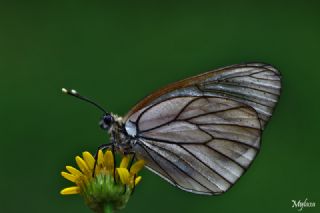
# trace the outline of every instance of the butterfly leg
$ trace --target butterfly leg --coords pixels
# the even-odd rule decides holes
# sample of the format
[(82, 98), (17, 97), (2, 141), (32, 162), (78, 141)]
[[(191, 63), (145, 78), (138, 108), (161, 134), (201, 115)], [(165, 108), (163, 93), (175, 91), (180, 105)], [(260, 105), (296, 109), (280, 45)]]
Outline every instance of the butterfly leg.
[(132, 159), (131, 157), (129, 165), (128, 168), (129, 171), (135, 159), (136, 155), (137, 154), (133, 151), (127, 151), (129, 152), (124, 152), (124, 155), (132, 155)]
[[(126, 155), (132, 155), (132, 157), (129, 164), (128, 169), (130, 170), (131, 167), (136, 157), (136, 153), (134, 151), (131, 151), (123, 153)], [(133, 186), (131, 194), (133, 194), (133, 193), (135, 190), (135, 183), (136, 175), (135, 173), (133, 180)]]
[(112, 144), (112, 148), (113, 158), (114, 165), (113, 169), (114, 167), (113, 171), (114, 183), (116, 183), (116, 163), (115, 150), (115, 146), (113, 142)]
[(135, 184), (136, 174), (134, 174), (133, 184), (133, 188), (131, 194), (132, 195), (134, 193), (135, 189)]
[(129, 170), (130, 170), (133, 163), (136, 157), (136, 153), (132, 151), (132, 152), (129, 153), (133, 155), (132, 156), (131, 160), (129, 164)]

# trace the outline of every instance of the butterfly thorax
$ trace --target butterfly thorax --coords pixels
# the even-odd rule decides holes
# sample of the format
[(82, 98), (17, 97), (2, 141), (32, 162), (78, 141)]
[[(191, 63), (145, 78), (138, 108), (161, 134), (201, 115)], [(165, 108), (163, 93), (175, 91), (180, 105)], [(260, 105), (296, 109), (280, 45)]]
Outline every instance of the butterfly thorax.
[(130, 135), (128, 135), (124, 127), (123, 117), (122, 119), (122, 117), (115, 114), (112, 114), (114, 121), (110, 127), (111, 128), (107, 131), (110, 135), (110, 140), (113, 144), (114, 142), (115, 147), (118, 151), (122, 153), (126, 153), (130, 152), (131, 148), (132, 148), (131, 143), (131, 139)]

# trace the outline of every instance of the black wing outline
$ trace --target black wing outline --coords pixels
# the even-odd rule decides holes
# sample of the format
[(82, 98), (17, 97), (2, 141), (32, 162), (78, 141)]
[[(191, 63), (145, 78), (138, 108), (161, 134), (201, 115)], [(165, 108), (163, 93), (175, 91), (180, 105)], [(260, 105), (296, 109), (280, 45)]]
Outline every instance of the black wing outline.
[[(131, 120), (138, 128), (136, 137), (138, 140), (132, 149), (138, 154), (138, 158), (144, 159), (148, 168), (165, 179), (172, 184), (186, 191), (201, 194), (220, 194), (228, 190), (239, 178), (246, 170), (256, 155), (260, 147), (260, 123), (256, 112), (251, 108), (243, 104), (227, 99), (216, 97), (174, 97), (142, 110), (135, 120)], [(160, 121), (161, 124), (155, 125), (156, 120)], [(174, 113), (171, 113), (170, 109), (174, 109)]]

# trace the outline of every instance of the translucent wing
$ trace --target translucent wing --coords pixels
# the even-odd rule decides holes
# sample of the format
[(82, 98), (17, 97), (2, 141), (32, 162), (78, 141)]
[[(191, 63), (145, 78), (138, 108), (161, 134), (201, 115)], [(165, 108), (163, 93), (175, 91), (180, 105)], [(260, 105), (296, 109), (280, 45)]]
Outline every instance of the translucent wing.
[(210, 72), (178, 82), (154, 93), (143, 100), (130, 111), (125, 118), (125, 127), (128, 133), (136, 138), (136, 142), (133, 146), (133, 150), (137, 153), (138, 157), (145, 160), (147, 168), (159, 175), (175, 186), (190, 192), (202, 194), (221, 194), (230, 188), (246, 170), (259, 151), (261, 130), (271, 115), (280, 93), (280, 80), (279, 73), (273, 68), (268, 65), (260, 64), (246, 64), (233, 66)]
[(133, 146), (133, 150), (137, 153), (138, 157), (144, 159), (148, 168), (179, 188), (195, 193), (206, 194), (218, 194), (224, 192), (233, 185), (248, 167), (260, 148), (260, 124), (256, 113), (252, 108), (238, 102), (223, 98), (215, 97), (174, 97), (152, 106), (138, 111), (139, 116), (133, 117), (129, 120), (131, 124), (126, 126), (127, 130), (136, 126), (136, 136), (138, 140)]
[(150, 105), (158, 103), (171, 97), (184, 96), (204, 96), (225, 97), (239, 102), (252, 107), (258, 114), (262, 129), (264, 129), (265, 125), (272, 115), (273, 110), (279, 98), (281, 89), (280, 74), (275, 68), (270, 65), (261, 63), (250, 63), (248, 64), (240, 64), (222, 68), (183, 80), (169, 85), (155, 92), (148, 96), (140, 102), (125, 116), (125, 120), (140, 109)]

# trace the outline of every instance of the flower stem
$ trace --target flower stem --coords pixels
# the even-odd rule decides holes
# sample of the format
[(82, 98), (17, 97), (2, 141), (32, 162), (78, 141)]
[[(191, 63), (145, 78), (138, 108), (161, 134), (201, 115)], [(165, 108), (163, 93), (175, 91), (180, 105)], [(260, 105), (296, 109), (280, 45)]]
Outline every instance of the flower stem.
[(108, 203), (104, 205), (104, 213), (113, 213), (113, 207), (111, 203)]

